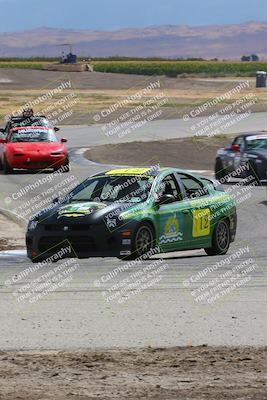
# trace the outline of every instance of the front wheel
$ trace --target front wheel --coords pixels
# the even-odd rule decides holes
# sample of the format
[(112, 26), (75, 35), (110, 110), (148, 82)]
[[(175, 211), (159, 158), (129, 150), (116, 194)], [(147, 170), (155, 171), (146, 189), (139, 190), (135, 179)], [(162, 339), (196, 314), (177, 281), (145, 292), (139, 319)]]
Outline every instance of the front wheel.
[(137, 228), (132, 241), (132, 250), (130, 255), (122, 258), (125, 260), (133, 260), (140, 257), (140, 258), (146, 254), (152, 249), (155, 247), (155, 236), (153, 227), (148, 223), (145, 223), (145, 222), (140, 225)]
[[(43, 262), (47, 260), (47, 258), (38, 256), (37, 257), (31, 258), (30, 259), (32, 263), (39, 263)], [(51, 262), (53, 264), (58, 262), (58, 259), (52, 259)], [(48, 263), (49, 266), (50, 262), (50, 260)]]
[(3, 163), (3, 170), (4, 174), (10, 174), (14, 171), (13, 170), (10, 166), (5, 156)]
[(256, 165), (254, 163), (250, 161), (249, 164), (249, 175), (251, 175), (254, 179), (255, 185), (259, 186), (261, 183), (260, 179), (259, 178)]
[(213, 233), (212, 240), (212, 247), (210, 248), (206, 248), (204, 249), (207, 255), (213, 256), (216, 255), (222, 255), (226, 254), (229, 248), (230, 244), (230, 229), (229, 224), (227, 220), (221, 220), (216, 226)]
[(66, 173), (70, 171), (70, 167), (68, 163), (67, 165), (64, 166), (64, 171), (62, 172)]
[(221, 160), (220, 159), (216, 159), (215, 168), (215, 176), (216, 180), (220, 181), (222, 179), (226, 177), (227, 177), (227, 170), (225, 169), (224, 168)]
[(66, 173), (70, 171), (69, 160), (68, 156), (65, 161), (64, 169), (63, 172)]
[(66, 173), (70, 171), (69, 160), (67, 159), (65, 164), (63, 165), (65, 166), (58, 166), (54, 167), (54, 172), (58, 171), (58, 170), (62, 169), (62, 172), (65, 173)]

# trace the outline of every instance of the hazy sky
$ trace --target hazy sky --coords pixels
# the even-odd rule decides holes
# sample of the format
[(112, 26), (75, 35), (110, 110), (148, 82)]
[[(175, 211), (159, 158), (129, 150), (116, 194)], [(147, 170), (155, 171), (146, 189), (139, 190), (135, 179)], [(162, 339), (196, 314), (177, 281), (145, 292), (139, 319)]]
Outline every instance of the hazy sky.
[(42, 26), (77, 29), (81, 28), (104, 29), (116, 29), (124, 27), (137, 27), (168, 24), (204, 25), (237, 23), (254, 20), (267, 21), (267, 0), (151, 0), (0, 0), (0, 14), (1, 18), (0, 31), (18, 31)]

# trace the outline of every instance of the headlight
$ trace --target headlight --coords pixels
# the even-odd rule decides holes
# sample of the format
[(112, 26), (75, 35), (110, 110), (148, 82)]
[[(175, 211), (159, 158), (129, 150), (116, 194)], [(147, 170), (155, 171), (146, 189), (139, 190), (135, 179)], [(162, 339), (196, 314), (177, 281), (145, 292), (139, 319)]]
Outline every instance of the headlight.
[(38, 224), (38, 221), (36, 220), (31, 220), (28, 225), (28, 231), (32, 231), (35, 230)]

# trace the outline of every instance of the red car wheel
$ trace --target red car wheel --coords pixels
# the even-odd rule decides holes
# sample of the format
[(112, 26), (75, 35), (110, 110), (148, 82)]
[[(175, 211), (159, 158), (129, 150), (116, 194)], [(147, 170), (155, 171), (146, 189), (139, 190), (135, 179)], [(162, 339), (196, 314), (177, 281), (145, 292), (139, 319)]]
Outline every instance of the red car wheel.
[(11, 174), (13, 172), (13, 168), (9, 165), (8, 160), (7, 161), (6, 157), (4, 157), (3, 166), (4, 175), (5, 174)]

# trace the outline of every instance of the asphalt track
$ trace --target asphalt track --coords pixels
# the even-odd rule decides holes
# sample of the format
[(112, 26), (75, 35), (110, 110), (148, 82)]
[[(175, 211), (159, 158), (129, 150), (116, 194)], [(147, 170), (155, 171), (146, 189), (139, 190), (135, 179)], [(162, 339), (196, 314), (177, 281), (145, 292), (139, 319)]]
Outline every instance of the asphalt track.
[[(192, 127), (205, 120), (205, 117), (195, 117), (185, 121), (182, 119), (163, 120), (158, 120), (146, 123), (141, 127), (132, 130), (130, 134), (122, 135), (126, 130), (121, 129), (121, 136), (113, 132), (111, 127), (106, 129), (104, 124), (99, 124), (88, 126), (67, 126), (62, 129), (62, 134), (69, 139), (69, 143), (70, 147), (87, 147), (91, 145), (113, 144), (134, 141), (145, 141), (191, 137), (196, 131), (192, 131)], [(263, 112), (258, 113), (253, 113), (248, 116), (242, 114), (239, 122), (237, 122), (227, 129), (222, 131), (223, 134), (229, 134), (243, 132), (267, 130), (267, 113)], [(207, 122), (204, 126), (210, 126)]]
[[(19, 302), (17, 293), (27, 284), (31, 283), (40, 273), (31, 274), (12, 284), (8, 283), (31, 265), (23, 253), (7, 254), (0, 256), (0, 349), (39, 349), (84, 348), (94, 347), (103, 348), (119, 347), (187, 345), (207, 344), (212, 345), (267, 345), (267, 277), (267, 248), (266, 244), (267, 234), (266, 220), (267, 212), (267, 195), (265, 187), (250, 188), (238, 206), (238, 229), (236, 241), (231, 247), (227, 257), (209, 257), (202, 251), (166, 254), (162, 262), (158, 256), (155, 271), (160, 265), (165, 267), (157, 276), (157, 282), (138, 293), (133, 291), (128, 292), (129, 298), (122, 295), (120, 303), (114, 295), (113, 285), (122, 283), (122, 279), (131, 279), (133, 271), (144, 271), (144, 267), (152, 266), (156, 259), (145, 261), (140, 265), (119, 273), (107, 282), (108, 274), (126, 263), (113, 258), (99, 259), (79, 260), (68, 284), (51, 293), (32, 304), (26, 301)], [(53, 190), (59, 182), (72, 176), (78, 181), (106, 167), (85, 161), (79, 152), (72, 151), (72, 172), (53, 178), (52, 182), (46, 182), (22, 195), (18, 198), (21, 189), (49, 175), (20, 173), (9, 176), (0, 175), (1, 198), (0, 207), (14, 214), (19, 207), (26, 214), (24, 222), (39, 208), (33, 204), (27, 205), (28, 200), (45, 192), (45, 198), (56, 197)], [(250, 279), (244, 284), (210, 303), (202, 300), (197, 301), (192, 293), (195, 288), (201, 294), (203, 284), (212, 285), (215, 277), (224, 282), (226, 272), (230, 272), (241, 263), (252, 259), (254, 269), (247, 275)], [(72, 148), (112, 142), (111, 138), (107, 138), (97, 127), (70, 127), (62, 129), (61, 134), (69, 139), (69, 146)], [(168, 132), (164, 136), (173, 135), (176, 129), (173, 121), (156, 122), (153, 129), (147, 131), (146, 140), (155, 138), (154, 133), (161, 128), (161, 132)], [(221, 266), (212, 273), (206, 272), (196, 281), (196, 274), (219, 262)], [(241, 198), (239, 188), (226, 187)], [(42, 268), (42, 274), (49, 271), (59, 264)]]

